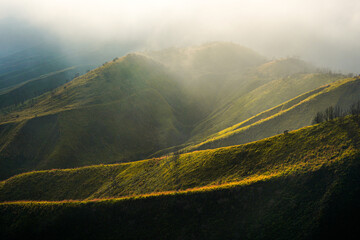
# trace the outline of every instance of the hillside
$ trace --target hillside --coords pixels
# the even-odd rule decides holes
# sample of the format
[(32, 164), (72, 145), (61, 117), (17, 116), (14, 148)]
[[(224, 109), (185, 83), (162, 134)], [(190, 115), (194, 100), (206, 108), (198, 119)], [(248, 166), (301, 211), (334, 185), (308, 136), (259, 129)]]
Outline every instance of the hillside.
[(210, 150), (197, 151), (189, 153), (122, 164), (93, 166), (83, 168), (60, 170), (54, 170), (25, 173), (11, 178), (3, 182), (0, 191), (0, 200), (4, 201), (25, 200), (53, 200), (102, 198), (128, 196), (127, 195), (179, 190), (238, 182), (251, 182), (278, 176), (290, 174), (294, 171), (313, 171), (323, 166), (340, 161), (357, 153), (359, 132), (358, 119), (349, 117), (344, 120), (322, 124), (266, 139), (248, 144)]
[(0, 144), (0, 163), (1, 179), (17, 173), (36, 169), (63, 168), (105, 163), (110, 163), (142, 159), (153, 152), (172, 145), (181, 143), (185, 138), (188, 131), (187, 128), (197, 116), (193, 114), (189, 117), (190, 112), (201, 112), (194, 109), (196, 106), (188, 104), (189, 98), (185, 99), (180, 86), (174, 81), (169, 73), (160, 65), (143, 57), (135, 55), (130, 55), (95, 70), (68, 83), (55, 91), (42, 95), (27, 105), (23, 105), (18, 110), (4, 116), (0, 129), (2, 138)]
[(313, 119), (317, 112), (323, 111), (330, 106), (339, 106), (345, 109), (355, 102), (359, 100), (360, 82), (360, 78), (353, 78), (351, 79), (345, 79), (319, 88), (308, 92), (275, 107), (256, 115), (251, 118), (218, 132), (199, 144), (193, 144), (183, 150), (186, 151), (191, 151), (199, 149), (206, 149), (245, 143), (257, 140), (279, 134), (286, 130), (292, 130), (311, 125)]
[[(244, 121), (262, 112), (272, 108), (300, 95), (323, 85), (332, 83), (344, 77), (340, 75), (317, 73), (309, 73), (305, 74), (297, 73), (286, 77), (276, 78), (264, 84), (240, 94), (236, 95), (228, 101), (217, 108), (195, 127), (192, 132), (192, 137), (188, 142), (204, 140), (204, 138)], [(297, 126), (291, 129), (295, 129), (306, 125)]]
[[(360, 212), (359, 164), (360, 129), (358, 116), (324, 123), (249, 144), (184, 154), (175, 159), (154, 159), (125, 164), (89, 167), (77, 169), (44, 171), (22, 174), (1, 182), (1, 200), (43, 200), (96, 198), (92, 201), (34, 202), (9, 202), (0, 204), (0, 233), (2, 238), (34, 237), (40, 239), (51, 237), (55, 239), (98, 239), (113, 239), (120, 235), (125, 239), (149, 238), (154, 239), (241, 239), (321, 239), (337, 236), (348, 239), (354, 238), (359, 233), (356, 229), (359, 222), (356, 217)], [(116, 199), (102, 200), (98, 198), (142, 193), (152, 194)], [(156, 195), (154, 191), (162, 191)]]
[(7, 90), (32, 79), (38, 78), (45, 75), (73, 67), (77, 67), (78, 69), (77, 73), (82, 74), (89, 70), (100, 66), (105, 62), (118, 56), (122, 56), (130, 50), (127, 49), (133, 49), (132, 45), (121, 45), (121, 46), (112, 44), (104, 45), (80, 45), (68, 44), (64, 45), (54, 39), (53, 40), (42, 42), (36, 42), (21, 50), (18, 50), (8, 55), (0, 57), (0, 92)]
[[(211, 43), (200, 46), (181, 49), (173, 49), (156, 52), (129, 54), (121, 58), (117, 58), (53, 90), (26, 101), (18, 106), (5, 109), (0, 114), (0, 179), (4, 179), (18, 173), (44, 169), (76, 167), (104, 163), (126, 162), (143, 159), (158, 153), (172, 152), (174, 146), (193, 146), (205, 141), (218, 132), (237, 124), (306, 92), (341, 79), (344, 75), (315, 72), (314, 68), (298, 59), (284, 59), (269, 61), (252, 50), (230, 43)], [(31, 85), (41, 80), (27, 82), (23, 89), (17, 88), (7, 94), (5, 99), (15, 101), (18, 92), (31, 93)], [(50, 84), (51, 77), (43, 79), (41, 85)], [(304, 126), (295, 123), (288, 128), (295, 129)], [(271, 133), (263, 136), (272, 136), (279, 132)]]
[(38, 46), (20, 51), (10, 55), (6, 56), (0, 58), (0, 90), (15, 86), (31, 79), (36, 78), (42, 75), (58, 71), (74, 66), (69, 64), (64, 57), (64, 54), (60, 51), (58, 46), (54, 46), (46, 44), (44, 45)]
[(308, 91), (344, 78), (342, 74), (331, 74), (318, 72), (315, 67), (301, 60), (293, 58), (278, 59), (270, 61), (250, 49), (231, 43), (214, 42), (198, 46), (186, 48), (172, 48), (160, 51), (143, 53), (166, 65), (174, 74), (179, 75), (182, 82), (185, 86), (186, 91), (190, 92), (197, 100), (208, 114), (193, 128), (189, 142), (203, 140), (208, 136), (247, 119), (253, 116), (278, 105)]
[(55, 72), (49, 73), (33, 79), (31, 79), (6, 90), (3, 90), (0, 94), (0, 111), (9, 112), (13, 109), (18, 105), (23, 104), (27, 100), (29, 100), (43, 94), (44, 93), (52, 90), (70, 81), (77, 74), (80, 69), (76, 67), (71, 67)]

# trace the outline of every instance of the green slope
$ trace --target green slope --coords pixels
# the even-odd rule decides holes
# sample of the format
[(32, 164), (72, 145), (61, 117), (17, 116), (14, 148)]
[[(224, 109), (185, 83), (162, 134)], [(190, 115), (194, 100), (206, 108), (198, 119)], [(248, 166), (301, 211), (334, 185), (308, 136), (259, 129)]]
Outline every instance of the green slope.
[(318, 72), (316, 68), (305, 62), (294, 58), (290, 58), (268, 61), (263, 57), (250, 49), (231, 43), (216, 42), (195, 47), (183, 48), (173, 48), (156, 52), (145, 53), (168, 67), (174, 74), (178, 74), (187, 91), (196, 97), (201, 106), (209, 114), (194, 127), (190, 142), (202, 140), (206, 137), (249, 118), (270, 108), (274, 107), (303, 93), (344, 78), (342, 74), (331, 74)]
[[(117, 199), (88, 201), (38, 202), (10, 202), (0, 204), (0, 233), (2, 238), (8, 239), (25, 237), (63, 239), (117, 239), (120, 235), (122, 239), (323, 239), (336, 236), (343, 239), (357, 238), (360, 208), (358, 200), (360, 196), (359, 180), (360, 160), (359, 150), (360, 142), (358, 117), (348, 117), (345, 119), (324, 123), (279, 136), (246, 145), (194, 153), (200, 155), (207, 153), (214, 156), (213, 160), (207, 157), (199, 161), (182, 161), (188, 154), (180, 156), (178, 173), (186, 180), (186, 174), (198, 176), (195, 181), (203, 176), (202, 183), (216, 179), (217, 171), (223, 171), (222, 176), (229, 171), (238, 176), (263, 169), (263, 173), (250, 180), (190, 190), (169, 192)], [(80, 169), (44, 171), (19, 175), (1, 183), (3, 200), (18, 199), (59, 199), (63, 196), (81, 199), (98, 187), (103, 190), (120, 189), (115, 180), (118, 176), (125, 177), (122, 173), (127, 172), (127, 179), (147, 179), (148, 171), (153, 171), (156, 159), (127, 164), (89, 167)], [(106, 179), (112, 179), (113, 187), (105, 183)], [(138, 182), (135, 188), (141, 189), (147, 182), (142, 185)], [(47, 182), (35, 189), (35, 185), (47, 180)], [(68, 188), (67, 184), (76, 184), (76, 188)], [(194, 163), (190, 169), (185, 167), (189, 162)], [(158, 181), (154, 186), (168, 184)], [(147, 165), (146, 169), (134, 166), (137, 165)], [(127, 187), (130, 182), (121, 178)], [(43, 187), (47, 187), (47, 191), (41, 192)], [(225, 168), (219, 169), (218, 164)], [(198, 168), (193, 170), (197, 164)]]
[(193, 136), (189, 142), (196, 141), (236, 124), (248, 119), (262, 112), (285, 102), (299, 95), (329, 83), (334, 82), (344, 77), (340, 75), (317, 73), (307, 73), (303, 74), (299, 73), (285, 77), (277, 78), (254, 89), (249, 89), (244, 93), (235, 96), (215, 110), (195, 127), (192, 133)]
[(334, 164), (358, 153), (359, 129), (357, 118), (348, 118), (342, 121), (330, 122), (273, 137), (249, 144), (211, 150), (198, 151), (190, 153), (123, 164), (99, 166), (65, 170), (54, 170), (26, 173), (11, 178), (3, 182), (0, 191), (0, 197), (1, 201), (20, 200), (49, 200), (82, 199), (117, 197), (135, 194), (143, 194), (156, 192), (180, 190), (239, 182), (246, 183), (288, 174), (299, 171), (312, 171), (320, 168), (325, 165)]
[(261, 113), (255, 116), (221, 131), (211, 136), (203, 142), (186, 147), (183, 151), (191, 151), (199, 149), (206, 149), (245, 143), (268, 137), (281, 133), (286, 130), (292, 130), (311, 125), (313, 119), (317, 112), (325, 109), (330, 106), (340, 106), (345, 109), (349, 107), (353, 103), (359, 100), (360, 83), (360, 79), (356, 78), (345, 79), (311, 91)]
[[(0, 133), (3, 138), (0, 142), (0, 180), (15, 174), (33, 170), (74, 167), (103, 163), (124, 162), (143, 159), (169, 147), (199, 144), (223, 129), (232, 126), (268, 109), (287, 101), (302, 93), (344, 77), (338, 74), (311, 73), (314, 68), (298, 59), (284, 59), (267, 62), (263, 57), (249, 49), (230, 43), (212, 43), (201, 46), (183, 49), (172, 49), (158, 52), (130, 54), (124, 57), (112, 61), (54, 90), (32, 99), (0, 116)], [(294, 129), (305, 125), (292, 124), (289, 128)], [(276, 135), (272, 132), (262, 137)]]
[(188, 125), (202, 113), (189, 103), (190, 98), (182, 99), (185, 95), (179, 86), (162, 66), (146, 58), (135, 55), (130, 55), (115, 62), (108, 63), (102, 67), (72, 81), (57, 90), (39, 97), (31, 104), (22, 106), (19, 110), (4, 116), (4, 123), (0, 125), (0, 131), (4, 139), (0, 149), (0, 159), (1, 179), (16, 173), (37, 169), (61, 168), (81, 166), (102, 163), (110, 163), (141, 159), (150, 154), (163, 148), (183, 142), (188, 132)]

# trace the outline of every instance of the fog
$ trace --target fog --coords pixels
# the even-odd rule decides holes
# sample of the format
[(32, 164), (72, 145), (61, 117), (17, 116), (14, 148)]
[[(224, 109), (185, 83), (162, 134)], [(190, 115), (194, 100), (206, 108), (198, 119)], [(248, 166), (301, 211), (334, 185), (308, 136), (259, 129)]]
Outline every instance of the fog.
[(25, 48), (41, 41), (57, 41), (63, 45), (92, 46), (113, 43), (125, 46), (131, 46), (132, 50), (160, 49), (175, 46), (181, 47), (213, 41), (231, 41), (253, 49), (270, 58), (276, 58), (290, 56), (296, 56), (315, 64), (320, 67), (328, 67), (335, 71), (359, 73), (360, 59), (360, 1), (356, 0), (343, 1), (339, 0), (271, 0), (235, 0), (163, 1), (154, 1), (134, 0), (130, 1), (112, 0), (54, 0), (50, 1), (42, 0), (1, 0), (0, 5), (0, 47), (2, 55), (10, 54), (20, 48)]

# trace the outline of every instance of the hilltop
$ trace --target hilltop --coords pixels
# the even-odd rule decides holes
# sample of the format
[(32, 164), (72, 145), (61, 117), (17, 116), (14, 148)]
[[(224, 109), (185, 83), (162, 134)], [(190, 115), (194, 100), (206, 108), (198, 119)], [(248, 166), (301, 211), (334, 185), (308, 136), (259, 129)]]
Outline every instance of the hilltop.
[[(1, 183), (1, 197), (3, 201), (18, 200), (95, 199), (91, 201), (36, 202), (9, 202), (0, 204), (0, 220), (1, 236), (5, 238), (35, 237), (41, 239), (45, 236), (56, 239), (67, 238), (71, 239), (88, 238), (112, 239), (120, 235), (127, 239), (145, 238), (162, 239), (190, 238), (199, 239), (217, 239), (221, 238), (240, 239), (266, 239), (270, 238), (285, 239), (321, 239), (333, 236), (352, 238), (356, 236), (358, 222), (354, 216), (360, 213), (358, 201), (360, 195), (359, 180), (359, 151), (360, 141), (359, 117), (355, 116), (328, 122), (244, 145), (194, 152), (167, 159), (153, 159), (124, 164), (88, 167), (76, 169), (43, 171), (23, 174), (11, 178)], [(124, 196), (123, 198), (103, 200), (98, 198), (115, 197)], [(126, 197), (135, 194), (139, 196)]]

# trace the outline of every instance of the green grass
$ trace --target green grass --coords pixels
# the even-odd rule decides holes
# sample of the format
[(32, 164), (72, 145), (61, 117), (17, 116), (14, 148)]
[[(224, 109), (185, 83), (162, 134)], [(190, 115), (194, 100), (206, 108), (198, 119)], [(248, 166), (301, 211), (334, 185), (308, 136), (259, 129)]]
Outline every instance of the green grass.
[[(263, 123), (254, 133), (242, 135), (239, 139), (214, 144), (213, 137), (218, 138), (227, 133), (238, 131), (239, 125), (257, 124), (252, 116), (284, 102), (295, 105), (302, 101), (303, 95), (292, 101), (286, 102), (299, 94), (343, 77), (338, 74), (309, 73), (312, 67), (298, 60), (286, 59), (269, 62), (256, 53), (243, 47), (228, 43), (213, 43), (193, 48), (171, 50), (148, 54), (131, 54), (110, 62), (52, 91), (33, 98), (0, 117), (0, 179), (4, 179), (19, 173), (35, 170), (77, 167), (89, 165), (134, 161), (165, 153), (191, 145), (191, 149), (208, 148), (239, 144), (271, 136), (281, 132), (284, 128), (293, 129), (308, 125), (307, 120), (296, 121), (292, 118), (269, 130)], [(235, 125), (236, 130), (223, 129)], [(342, 101), (341, 95), (336, 95), (335, 99)], [(267, 111), (267, 116), (279, 109)], [(178, 62), (179, 68), (175, 68)]]
[(56, 170), (33, 172), (18, 175), (4, 181), (0, 191), (0, 197), (1, 201), (26, 200), (53, 200), (107, 198), (167, 191), (174, 191), (236, 183), (243, 184), (273, 177), (292, 174), (296, 172), (314, 171), (324, 166), (331, 165), (357, 154), (359, 141), (359, 129), (357, 119), (349, 117), (340, 121), (330, 122), (306, 128), (248, 144), (210, 150), (198, 151), (184, 154), (121, 164), (98, 166), (64, 170)]
[(286, 130), (294, 130), (311, 124), (316, 112), (326, 109), (326, 106), (333, 106), (340, 105), (341, 107), (346, 108), (359, 99), (358, 93), (360, 80), (356, 78), (344, 79), (308, 92), (270, 109), (212, 135), (200, 143), (190, 144), (181, 150), (184, 151), (192, 151), (200, 149), (206, 149), (245, 143), (257, 140), (279, 134)]
[(195, 127), (192, 133), (192, 137), (188, 142), (203, 140), (211, 135), (216, 133), (222, 130), (244, 121), (254, 116), (274, 107), (290, 100), (298, 96), (327, 84), (334, 82), (343, 78), (343, 75), (338, 75), (318, 73), (300, 73), (298, 74), (291, 75), (284, 77), (276, 78), (264, 84), (239, 95), (236, 95), (217, 108)]
[(44, 94), (35, 99), (35, 104), (30, 106), (24, 106), (18, 111), (4, 116), (4, 123), (0, 125), (0, 131), (4, 141), (0, 147), (0, 178), (4, 179), (18, 173), (39, 169), (65, 168), (106, 163), (125, 162), (142, 159), (158, 150), (182, 143), (186, 139), (189, 132), (188, 128), (197, 117), (193, 106), (185, 99), (181, 89), (162, 66), (141, 56), (130, 55), (115, 62), (111, 62), (76, 79), (51, 93)]
[[(40, 202), (32, 201), (0, 203), (0, 236), (5, 239), (33, 238), (40, 239), (116, 239), (120, 236), (124, 239), (271, 239), (323, 239), (337, 236), (347, 239), (357, 238), (359, 221), (357, 217), (360, 212), (358, 201), (360, 196), (359, 177), (360, 166), (359, 157), (358, 121), (346, 119), (345, 123), (333, 122), (298, 131), (289, 135), (305, 135), (312, 129), (312, 137), (318, 140), (318, 145), (335, 144), (339, 142), (335, 135), (343, 130), (347, 136), (356, 135), (350, 138), (352, 150), (345, 150), (341, 156), (333, 158), (334, 149), (328, 149), (328, 155), (322, 164), (308, 168), (301, 167), (280, 175), (258, 179), (252, 182), (223, 185), (185, 191), (176, 191), (112, 199), (100, 199), (81, 201)], [(35, 183), (41, 183), (40, 179), (36, 179), (33, 174), (56, 175), (66, 174), (66, 179), (79, 177), (81, 171), (88, 171), (89, 186), (97, 183), (89, 175), (99, 179), (110, 174), (111, 166), (97, 166), (71, 170), (58, 170), (24, 174), (17, 177), (32, 176)], [(82, 181), (77, 181), (76, 187), (81, 191), (84, 185)], [(121, 167), (132, 164), (116, 165), (118, 172), (122, 171)], [(278, 157), (278, 163), (284, 160)], [(31, 184), (30, 177), (26, 182)], [(313, 144), (313, 149), (318, 148)]]

